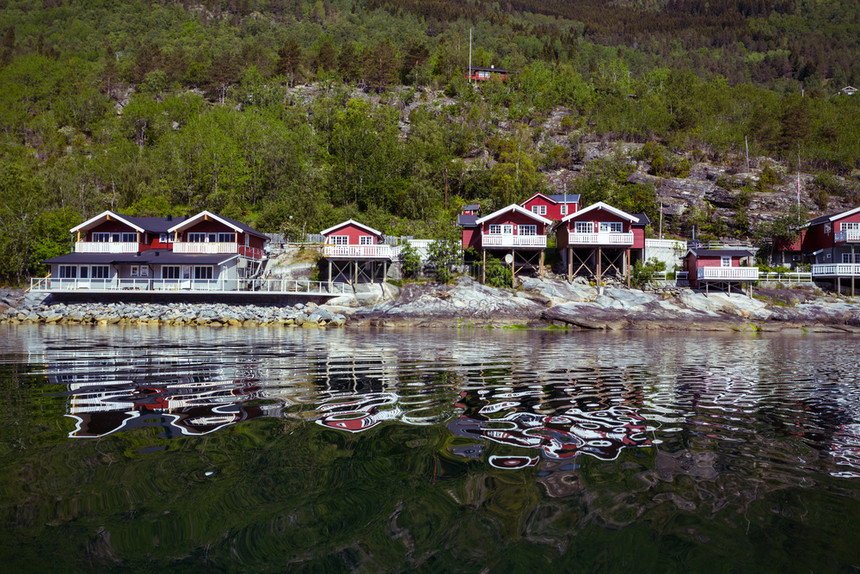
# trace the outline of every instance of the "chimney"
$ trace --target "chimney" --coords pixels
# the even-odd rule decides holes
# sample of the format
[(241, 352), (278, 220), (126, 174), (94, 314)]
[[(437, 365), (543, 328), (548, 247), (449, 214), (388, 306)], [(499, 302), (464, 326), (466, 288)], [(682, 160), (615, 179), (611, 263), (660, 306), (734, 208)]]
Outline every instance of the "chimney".
[(168, 214), (166, 219), (168, 220), (166, 221), (172, 221), (173, 217), (172, 214)]
[(186, 214), (184, 214), (184, 218), (186, 221), (189, 217), (189, 216), (186, 212)]
[(160, 250), (155, 250), (155, 255), (156, 257), (160, 256)]

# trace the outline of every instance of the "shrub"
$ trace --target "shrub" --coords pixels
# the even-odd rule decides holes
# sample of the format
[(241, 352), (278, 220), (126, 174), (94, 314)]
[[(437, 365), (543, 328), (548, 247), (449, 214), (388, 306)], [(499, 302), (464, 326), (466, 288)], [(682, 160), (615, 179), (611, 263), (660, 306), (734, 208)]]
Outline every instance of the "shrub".
[(435, 280), (440, 283), (449, 283), (453, 276), (452, 266), (458, 259), (460, 255), (460, 247), (457, 241), (436, 240), (431, 243), (429, 249), (429, 256), (428, 260), (433, 270)]
[(416, 249), (412, 245), (407, 243), (401, 250), (399, 258), (401, 265), (401, 272), (404, 278), (413, 278), (417, 276), (421, 269), (421, 261)]
[(659, 261), (655, 259), (651, 259), (644, 263), (640, 260), (634, 264), (631, 274), (631, 286), (640, 287), (651, 281), (655, 273), (667, 270), (665, 262)]
[(486, 284), (500, 288), (511, 287), (513, 279), (511, 268), (498, 259), (493, 257), (488, 257), (486, 264)]

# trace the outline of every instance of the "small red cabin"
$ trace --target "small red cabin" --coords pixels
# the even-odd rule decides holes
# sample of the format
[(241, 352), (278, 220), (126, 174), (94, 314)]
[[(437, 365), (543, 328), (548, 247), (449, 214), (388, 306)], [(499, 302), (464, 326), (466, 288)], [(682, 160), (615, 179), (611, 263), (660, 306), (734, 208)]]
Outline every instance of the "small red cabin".
[(468, 68), (467, 75), (467, 79), (478, 81), (487, 81), (491, 80), (506, 81), (511, 75), (515, 73), (514, 71), (498, 68), (492, 66), (488, 68), (482, 67), (473, 67)]
[(579, 194), (548, 194), (537, 193), (519, 205), (535, 214), (549, 219), (553, 221), (558, 221), (571, 214), (575, 213), (579, 210), (580, 198)]
[(384, 243), (384, 236), (382, 232), (350, 219), (322, 231), (321, 234), (324, 238), (323, 256), (328, 260), (328, 269), (329, 283), (338, 282), (354, 283), (363, 281), (384, 283), (388, 272), (388, 263), (392, 258), (394, 253), (391, 246)]
[(755, 261), (756, 249), (707, 249), (695, 248), (689, 250), (685, 256), (685, 264), (691, 287), (696, 288), (706, 287), (713, 284), (727, 285), (730, 291), (732, 283), (738, 284), (747, 283), (758, 280), (759, 269), (754, 265)]

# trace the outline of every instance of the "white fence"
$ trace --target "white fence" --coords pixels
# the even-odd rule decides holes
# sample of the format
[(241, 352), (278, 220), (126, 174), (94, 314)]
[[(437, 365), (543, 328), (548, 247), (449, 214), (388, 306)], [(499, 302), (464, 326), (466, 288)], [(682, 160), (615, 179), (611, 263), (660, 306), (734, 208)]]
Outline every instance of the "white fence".
[(392, 259), (392, 246), (385, 244), (379, 244), (375, 245), (324, 245), (324, 257), (373, 258), (388, 259)]
[(848, 230), (841, 230), (835, 234), (835, 243), (854, 242), (860, 242), (860, 230), (854, 229), (850, 229)]
[(812, 273), (808, 272), (787, 272), (785, 273), (769, 272), (767, 273), (759, 273), (759, 282), (768, 283), (794, 284), (799, 283), (807, 283), (812, 281)]
[(816, 264), (812, 266), (812, 277), (855, 277), (860, 276), (860, 264)]
[(634, 240), (632, 232), (624, 233), (613, 233), (609, 232), (603, 233), (583, 233), (569, 232), (569, 245), (614, 245), (632, 245)]
[(538, 247), (545, 248), (547, 241), (546, 235), (518, 235), (496, 234), (482, 234), (482, 247)]
[(140, 250), (140, 244), (136, 242), (91, 242), (79, 241), (75, 243), (75, 252), (80, 253), (134, 253)]
[(756, 281), (759, 277), (759, 269), (756, 267), (701, 267), (697, 269), (697, 280), (738, 281)]
[(48, 278), (31, 278), (31, 291), (39, 292), (68, 291), (114, 292), (121, 291), (152, 292), (220, 292), (329, 294), (336, 295), (352, 292), (351, 287), (345, 284), (333, 283), (330, 290), (328, 282), (323, 282), (298, 279), (271, 278), (261, 279), (149, 279), (145, 278), (81, 279)]

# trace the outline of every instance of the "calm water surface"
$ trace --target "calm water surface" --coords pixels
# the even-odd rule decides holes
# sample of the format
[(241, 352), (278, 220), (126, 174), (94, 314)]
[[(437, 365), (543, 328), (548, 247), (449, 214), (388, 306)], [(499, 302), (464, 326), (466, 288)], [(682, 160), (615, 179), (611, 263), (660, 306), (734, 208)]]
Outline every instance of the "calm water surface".
[(569, 333), (564, 331), (235, 329), (54, 326), (0, 326), (0, 379), (5, 399), (0, 410), (0, 517), (0, 558), (9, 572), (146, 570), (197, 571), (398, 571), (805, 572), (855, 572), (860, 570), (860, 358), (855, 337), (724, 334)]

